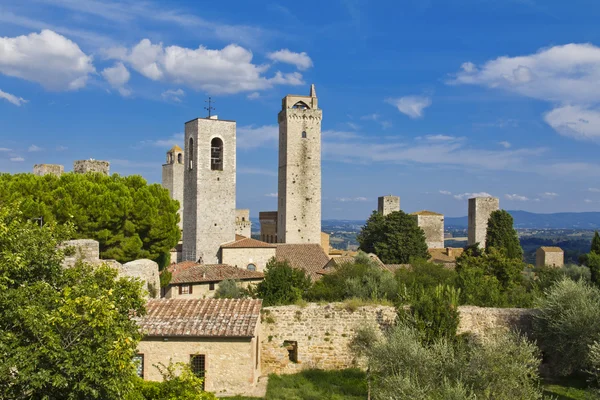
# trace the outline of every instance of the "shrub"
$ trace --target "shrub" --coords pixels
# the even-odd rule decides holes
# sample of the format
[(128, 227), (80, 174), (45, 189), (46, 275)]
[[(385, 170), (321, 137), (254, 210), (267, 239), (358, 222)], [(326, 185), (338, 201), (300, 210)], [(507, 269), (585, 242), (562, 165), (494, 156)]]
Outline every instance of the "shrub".
[(266, 266), (264, 280), (257, 285), (256, 296), (263, 299), (263, 306), (285, 305), (293, 304), (304, 297), (311, 285), (311, 280), (303, 270), (292, 268), (287, 261), (281, 262), (271, 259)]
[(423, 294), (411, 305), (411, 311), (414, 322), (417, 328), (422, 334), (426, 343), (433, 343), (436, 339), (444, 338), (448, 340), (452, 340), (456, 337), (456, 333), (459, 322), (459, 314), (458, 310), (459, 294), (460, 290), (458, 290), (453, 287), (439, 285), (433, 289), (423, 290)]
[(404, 268), (398, 269), (395, 273), (395, 277), (403, 292), (403, 296), (408, 297), (402, 300), (409, 302), (416, 298), (425, 290), (433, 289), (439, 285), (455, 286), (456, 272), (452, 269), (447, 268), (442, 265), (433, 263), (422, 259), (413, 259), (409, 268)]
[(236, 299), (243, 298), (248, 296), (247, 291), (240, 287), (236, 281), (232, 279), (227, 279), (220, 282), (217, 289), (215, 293), (215, 298), (230, 299)]
[(540, 297), (537, 301), (538, 312), (534, 314), (533, 324), (534, 334), (541, 349), (555, 371), (562, 376), (586, 370), (589, 365), (589, 347), (596, 338), (600, 337), (600, 290), (582, 281), (575, 282), (567, 278), (563, 278), (545, 292), (545, 297)]

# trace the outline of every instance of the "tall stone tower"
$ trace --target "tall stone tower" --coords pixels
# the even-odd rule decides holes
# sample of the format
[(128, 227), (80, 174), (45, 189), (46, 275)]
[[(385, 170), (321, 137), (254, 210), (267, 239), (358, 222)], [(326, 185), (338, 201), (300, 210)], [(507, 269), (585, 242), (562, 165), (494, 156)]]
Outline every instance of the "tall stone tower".
[(310, 96), (288, 95), (282, 100), (282, 109), (278, 115), (279, 131), (278, 207), (278, 218), (277, 227), (278, 243), (321, 243), (321, 130), (322, 110), (318, 108), (315, 86), (311, 85)]
[(394, 196), (388, 195), (390, 196), (382, 196), (378, 198), (378, 212), (384, 216), (396, 211), (400, 211), (400, 197)]
[(197, 261), (206, 264), (216, 264), (221, 262), (220, 245), (235, 240), (236, 222), (236, 125), (235, 121), (218, 120), (215, 116), (207, 119), (201, 118), (190, 121), (185, 124), (184, 209), (182, 260)]
[(110, 175), (110, 162), (106, 161), (90, 159), (88, 160), (78, 160), (74, 161), (73, 168), (73, 173), (79, 173), (84, 174), (90, 172), (97, 172), (101, 173), (105, 175)]
[(492, 197), (478, 197), (476, 198), (470, 198), (468, 205), (468, 245), (472, 245), (479, 242), (479, 248), (484, 249), (486, 245), (486, 240), (488, 221), (491, 213), (499, 209), (499, 199)]
[(180, 217), (179, 228), (183, 230), (183, 205), (184, 195), (183, 191), (184, 175), (184, 155), (183, 150), (178, 146), (176, 145), (168, 151), (166, 163), (162, 167), (162, 186), (169, 191), (169, 193), (172, 199), (179, 201), (180, 207), (178, 213)]

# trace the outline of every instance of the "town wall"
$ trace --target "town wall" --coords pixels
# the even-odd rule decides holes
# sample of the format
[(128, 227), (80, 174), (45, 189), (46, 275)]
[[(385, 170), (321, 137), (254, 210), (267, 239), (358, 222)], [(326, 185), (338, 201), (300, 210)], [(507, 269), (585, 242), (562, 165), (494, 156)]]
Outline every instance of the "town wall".
[(254, 264), (256, 267), (256, 271), (263, 272), (269, 260), (276, 256), (276, 247), (266, 248), (222, 248), (222, 263), (238, 267), (245, 270), (249, 264)]

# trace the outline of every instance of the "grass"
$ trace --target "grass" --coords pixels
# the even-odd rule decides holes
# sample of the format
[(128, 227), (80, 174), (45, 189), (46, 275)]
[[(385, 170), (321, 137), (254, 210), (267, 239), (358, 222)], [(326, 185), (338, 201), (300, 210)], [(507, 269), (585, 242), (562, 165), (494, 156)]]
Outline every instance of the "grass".
[(544, 395), (557, 400), (585, 400), (598, 399), (598, 397), (586, 389), (586, 384), (585, 380), (577, 379), (564, 378), (545, 381), (543, 386), (544, 390)]

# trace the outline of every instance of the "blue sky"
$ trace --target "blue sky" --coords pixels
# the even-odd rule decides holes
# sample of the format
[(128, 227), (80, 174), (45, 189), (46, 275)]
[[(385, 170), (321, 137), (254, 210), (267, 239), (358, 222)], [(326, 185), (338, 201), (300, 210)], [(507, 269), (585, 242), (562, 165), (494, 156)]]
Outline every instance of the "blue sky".
[(404, 211), (430, 209), (451, 216), (466, 215), (468, 196), (485, 193), (500, 197), (502, 208), (544, 212), (600, 210), (600, 51), (600, 4), (591, 0), (430, 0), (376, 1), (344, 0), (286, 2), (225, 0), (217, 2), (94, 0), (11, 0), (0, 2), (0, 172), (30, 172), (34, 163), (63, 163), (69, 171), (75, 159), (90, 158), (110, 160), (112, 172), (142, 175), (151, 182), (159, 182), (166, 150), (181, 140), (184, 122), (205, 115), (205, 98), (213, 96), (219, 117), (238, 121), (237, 205), (256, 216), (260, 210), (276, 210), (277, 170), (277, 114), (285, 94), (308, 94), (310, 84), (315, 82), (323, 117), (323, 218), (365, 219), (376, 206), (378, 195), (399, 194)]

